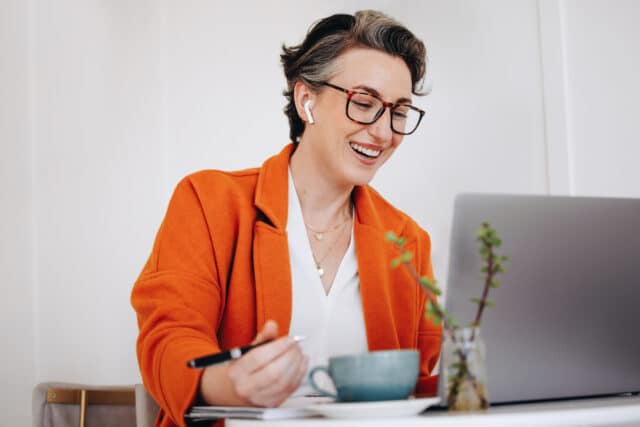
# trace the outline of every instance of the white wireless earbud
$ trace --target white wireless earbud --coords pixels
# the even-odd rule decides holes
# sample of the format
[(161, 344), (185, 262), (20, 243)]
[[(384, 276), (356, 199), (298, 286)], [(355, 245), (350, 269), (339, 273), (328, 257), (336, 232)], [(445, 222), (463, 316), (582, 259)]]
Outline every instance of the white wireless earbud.
[(310, 124), (314, 124), (314, 120), (310, 110), (311, 102), (311, 100), (307, 99), (304, 104), (303, 107), (308, 120), (309, 125)]

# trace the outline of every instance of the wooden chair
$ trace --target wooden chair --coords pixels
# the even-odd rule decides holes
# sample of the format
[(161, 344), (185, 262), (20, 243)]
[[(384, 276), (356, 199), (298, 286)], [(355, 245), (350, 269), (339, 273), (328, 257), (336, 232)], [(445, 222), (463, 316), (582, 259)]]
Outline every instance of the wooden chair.
[(143, 384), (136, 384), (135, 387), (136, 415), (136, 423), (137, 427), (154, 427), (157, 416), (159, 411), (159, 407), (155, 401), (147, 391)]
[(33, 427), (70, 427), (74, 426), (87, 427), (136, 427), (136, 399), (134, 386), (92, 386), (88, 385), (50, 382), (38, 384), (34, 389), (32, 402), (33, 408)]

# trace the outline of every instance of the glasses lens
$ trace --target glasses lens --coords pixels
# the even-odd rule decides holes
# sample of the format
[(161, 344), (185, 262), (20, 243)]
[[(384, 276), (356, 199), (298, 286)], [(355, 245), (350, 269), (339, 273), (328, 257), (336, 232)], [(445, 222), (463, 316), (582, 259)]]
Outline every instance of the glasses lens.
[[(376, 121), (384, 112), (383, 102), (374, 96), (362, 93), (354, 93), (348, 102), (347, 116), (351, 119), (364, 124), (370, 124)], [(417, 128), (421, 118), (420, 112), (409, 104), (398, 104), (391, 111), (392, 120), (391, 125), (392, 130), (401, 134), (410, 134)]]
[(351, 98), (348, 105), (348, 115), (351, 119), (365, 124), (372, 123), (376, 120), (377, 116), (383, 105), (381, 101), (374, 97), (366, 94), (358, 93), (354, 93)]
[(420, 112), (409, 105), (400, 104), (392, 110), (392, 129), (397, 132), (403, 134), (408, 134), (413, 132), (417, 127), (421, 118)]

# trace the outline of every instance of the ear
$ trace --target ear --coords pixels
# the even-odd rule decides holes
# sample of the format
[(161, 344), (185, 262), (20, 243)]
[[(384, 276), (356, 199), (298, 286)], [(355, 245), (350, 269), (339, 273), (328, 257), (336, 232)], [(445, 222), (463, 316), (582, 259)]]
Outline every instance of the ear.
[(310, 107), (313, 107), (315, 101), (316, 95), (306, 84), (301, 81), (297, 81), (294, 87), (294, 101), (297, 113), (299, 117), (303, 122), (307, 123), (310, 122), (304, 109), (304, 104), (308, 101), (310, 101)]

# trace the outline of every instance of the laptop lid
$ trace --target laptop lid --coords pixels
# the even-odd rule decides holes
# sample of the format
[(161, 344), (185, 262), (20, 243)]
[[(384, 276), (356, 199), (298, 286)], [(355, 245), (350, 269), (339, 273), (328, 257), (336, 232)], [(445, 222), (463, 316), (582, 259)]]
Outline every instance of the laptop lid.
[[(481, 265), (475, 234), (484, 220), (489, 221), (503, 241), (499, 254), (510, 256), (505, 264), (506, 272), (499, 277), (502, 285), (489, 293), (496, 306), (485, 311), (481, 329), (486, 345), (489, 401), (500, 403), (604, 395), (640, 391), (640, 207), (640, 199), (465, 194), (458, 196), (455, 202), (445, 307), (463, 325), (470, 324), (478, 307), (468, 299), (480, 296), (482, 290)], [(440, 396), (445, 396), (443, 379), (440, 385)]]

